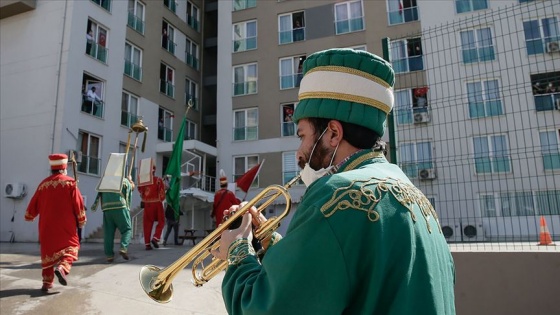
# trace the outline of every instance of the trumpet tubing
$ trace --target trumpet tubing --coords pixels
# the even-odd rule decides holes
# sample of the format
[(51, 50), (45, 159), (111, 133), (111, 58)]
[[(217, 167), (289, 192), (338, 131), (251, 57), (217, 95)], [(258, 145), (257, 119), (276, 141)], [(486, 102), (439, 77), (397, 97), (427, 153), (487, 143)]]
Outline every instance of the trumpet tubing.
[(172, 300), (173, 290), (172, 282), (179, 272), (192, 262), (192, 281), (195, 286), (201, 286), (219, 273), (227, 268), (228, 262), (213, 257), (206, 267), (203, 262), (211, 255), (211, 250), (219, 250), (221, 234), (226, 230), (230, 228), (232, 223), (241, 218), (251, 207), (256, 206), (257, 203), (262, 202), (257, 208), (259, 214), (275, 200), (282, 195), (285, 198), (286, 204), (284, 211), (277, 217), (273, 217), (262, 223), (258, 229), (254, 232), (254, 237), (260, 241), (270, 236), (280, 225), (281, 220), (287, 216), (291, 208), (291, 197), (287, 190), (296, 183), (301, 177), (297, 176), (284, 186), (276, 185), (271, 185), (264, 189), (251, 200), (237, 210), (232, 216), (227, 219), (211, 233), (181, 257), (166, 268), (162, 269), (152, 265), (147, 265), (142, 268), (139, 276), (141, 285), (146, 294), (155, 301), (161, 303), (166, 303)]

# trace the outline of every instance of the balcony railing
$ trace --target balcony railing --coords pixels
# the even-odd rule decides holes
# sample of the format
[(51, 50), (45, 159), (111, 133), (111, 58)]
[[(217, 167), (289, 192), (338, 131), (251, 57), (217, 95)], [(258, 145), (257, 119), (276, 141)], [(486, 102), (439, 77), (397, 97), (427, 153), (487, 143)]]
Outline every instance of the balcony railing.
[(142, 68), (137, 64), (135, 64), (130, 61), (125, 59), (125, 66), (124, 73), (129, 76), (139, 81), (141, 81), (142, 77)]
[(233, 42), (233, 51), (236, 52), (244, 51), (249, 50), (253, 50), (257, 48), (257, 37), (255, 36), (253, 37), (248, 37), (243, 39), (235, 40)]
[(87, 42), (86, 45), (86, 54), (87, 54), (100, 61), (104, 63), (106, 63), (107, 60), (108, 50), (107, 48), (102, 46), (97, 43), (93, 42)]
[(110, 11), (111, 0), (90, 0), (93, 2), (105, 9), (105, 10)]
[(185, 52), (185, 58), (186, 64), (192, 67), (193, 69), (198, 70), (199, 68), (199, 59), (195, 56), (188, 52)]
[(128, 14), (128, 21), (127, 25), (138, 32), (142, 34), (144, 34), (144, 21), (139, 17), (135, 15), (134, 14), (133, 12), (129, 11)]
[(257, 92), (257, 81), (247, 81), (245, 82), (233, 83), (234, 96), (244, 95), (251, 94), (256, 94)]
[(250, 127), (243, 127), (233, 128), (233, 134), (234, 138), (233, 139), (234, 141), (253, 140), (257, 140), (258, 138), (258, 126), (252, 126)]
[(193, 16), (187, 16), (187, 24), (196, 31), (199, 31), (199, 23), (198, 19)]
[(280, 88), (283, 89), (288, 89), (301, 86), (300, 85), (301, 81), (303, 77), (303, 73), (298, 73), (294, 74), (284, 75), (280, 76)]
[(336, 32), (336, 34), (340, 34), (358, 31), (360, 31), (364, 29), (364, 21), (362, 16), (358, 18), (344, 20), (340, 20), (335, 22)]
[(100, 171), (100, 160), (99, 158), (85, 155), (82, 155), (82, 161), (77, 165), (78, 169), (79, 172), (84, 173), (96, 175), (99, 175)]
[(176, 13), (176, 2), (173, 0), (164, 0), (164, 5), (170, 10), (174, 13)]
[(169, 52), (174, 55), (175, 51), (175, 48), (176, 44), (170, 39), (163, 39), (162, 42), (162, 47), (166, 49)]
[(174, 96), (174, 85), (170, 82), (164, 80), (160, 80), (160, 91), (168, 96), (173, 98)]
[(127, 111), (121, 111), (121, 125), (129, 127), (132, 127), (133, 124), (138, 121), (139, 116), (131, 113)]
[(158, 126), (158, 139), (162, 140), (166, 142), (171, 142), (172, 140), (173, 133), (172, 129), (160, 126), (159, 128)]
[(279, 44), (287, 44), (298, 41), (302, 41), (305, 40), (305, 27), (301, 27), (299, 28), (295, 28), (292, 30), (279, 31)]
[(90, 98), (85, 95), (84, 94), (82, 98), (81, 111), (97, 117), (102, 118), (103, 117), (104, 107), (104, 103), (105, 102), (96, 100), (96, 101), (91, 100)]

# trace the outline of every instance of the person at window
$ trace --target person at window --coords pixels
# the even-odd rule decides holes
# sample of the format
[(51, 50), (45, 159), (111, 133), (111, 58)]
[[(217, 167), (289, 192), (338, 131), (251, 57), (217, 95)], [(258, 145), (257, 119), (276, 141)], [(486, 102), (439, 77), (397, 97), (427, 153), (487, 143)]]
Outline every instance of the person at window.
[[(384, 143), (381, 139), (386, 129), (387, 117), (393, 107), (394, 72), (390, 64), (381, 58), (368, 52), (349, 49), (331, 49), (311, 54), (304, 63), (305, 74), (299, 92), (299, 102), (293, 117), (301, 143), (296, 155), (302, 181), (307, 187), (289, 224), (284, 239), (276, 232), (262, 242), (267, 253), (259, 260), (252, 245), (252, 225), (258, 229), (267, 219), (253, 206), (244, 215), (240, 227), (222, 232), (218, 249), (211, 251), (215, 257), (227, 261), (228, 265), (222, 284), (222, 294), (228, 314), (416, 314), (455, 314), (454, 292), (455, 272), (454, 262), (434, 209), (428, 199), (410, 180), (398, 166), (388, 162), (383, 153)], [(237, 211), (240, 206), (232, 206), (226, 214)]]
[(301, 25), (301, 24), (300, 20), (296, 20), (295, 23), (293, 31), (293, 41), (300, 41), (304, 40), (304, 29)]
[(532, 87), (533, 89), (533, 95), (540, 94), (544, 93), (545, 89), (541, 86), (540, 82), (535, 82)]
[(85, 207), (83, 203), (83, 198), (74, 178), (67, 176), (67, 167), (68, 157), (64, 154), (51, 154), (49, 160), (51, 175), (42, 181), (30, 201), (24, 216), (25, 221), (32, 222), (39, 215), (39, 237), (41, 257), (42, 277), (42, 291), (46, 292), (53, 288), (54, 276), (56, 275), (60, 284), (66, 287), (67, 283), (67, 276), (70, 272), (73, 262), (77, 260), (80, 246), (77, 230), (85, 225), (86, 221)]
[(286, 107), (284, 111), (284, 136), (293, 136), (294, 134), (294, 125), (292, 117), (293, 113), (293, 109), (289, 107)]
[(168, 39), (167, 28), (163, 28), (162, 33), (162, 47), (168, 50)]
[(88, 90), (87, 95), (88, 100), (92, 103), (93, 107), (93, 115), (95, 115), (97, 116), (99, 109), (102, 105), (103, 102), (101, 98), (97, 95), (95, 86), (93, 86), (89, 89), (91, 90)]
[(92, 48), (94, 43), (95, 39), (94, 40), (93, 30), (90, 29), (87, 33), (86, 36), (86, 54), (91, 55)]
[(545, 90), (545, 93), (556, 93), (557, 91), (557, 87), (551, 82), (549, 82)]

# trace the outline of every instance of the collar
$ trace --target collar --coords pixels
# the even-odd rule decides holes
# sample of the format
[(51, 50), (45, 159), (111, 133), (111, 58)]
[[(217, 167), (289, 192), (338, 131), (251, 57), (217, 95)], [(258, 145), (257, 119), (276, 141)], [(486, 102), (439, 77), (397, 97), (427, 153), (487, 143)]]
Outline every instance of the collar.
[(361, 149), (348, 156), (330, 170), (328, 174), (330, 175), (334, 174), (338, 172), (343, 172), (355, 169), (363, 163), (363, 162), (371, 160), (371, 159), (384, 157), (383, 151), (374, 151), (371, 149)]

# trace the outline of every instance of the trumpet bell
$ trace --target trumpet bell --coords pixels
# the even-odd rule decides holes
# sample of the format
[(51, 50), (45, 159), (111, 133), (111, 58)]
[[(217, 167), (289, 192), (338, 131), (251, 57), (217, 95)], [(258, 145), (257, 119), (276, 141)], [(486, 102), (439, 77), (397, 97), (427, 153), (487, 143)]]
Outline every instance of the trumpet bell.
[(150, 298), (159, 303), (167, 303), (171, 301), (173, 294), (173, 287), (171, 283), (168, 288), (165, 291), (165, 286), (161, 283), (153, 283), (158, 280), (158, 275), (161, 273), (162, 269), (153, 265), (146, 265), (142, 267), (140, 272), (139, 277), (140, 282), (143, 289), (147, 294)]

